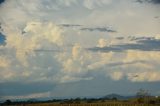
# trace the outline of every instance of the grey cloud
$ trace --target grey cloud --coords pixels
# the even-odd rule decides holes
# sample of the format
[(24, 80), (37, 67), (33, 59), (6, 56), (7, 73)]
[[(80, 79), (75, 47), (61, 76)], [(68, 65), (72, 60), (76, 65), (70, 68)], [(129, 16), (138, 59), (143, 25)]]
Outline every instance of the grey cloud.
[(155, 38), (153, 37), (138, 37), (130, 36), (127, 38), (131, 41), (135, 41), (146, 40), (153, 40)]
[(68, 27), (79, 27), (83, 25), (75, 24), (60, 24), (57, 26)]
[(147, 38), (143, 37), (139, 37), (141, 38), (135, 38), (131, 40), (136, 40), (136, 43), (129, 43), (121, 44), (113, 45), (106, 47), (97, 47), (89, 48), (88, 50), (94, 51), (97, 52), (95, 51), (106, 52), (111, 52), (109, 51), (118, 52), (122, 52), (128, 50), (133, 50), (148, 51), (160, 51), (160, 47), (159, 44), (160, 46), (160, 41), (159, 39), (155, 39), (151, 37), (145, 37)]
[(3, 31), (2, 24), (0, 22), (0, 31), (4, 32)]
[[(58, 49), (35, 49), (35, 50), (33, 50), (34, 52), (39, 53), (39, 52), (51, 52), (52, 53), (64, 52), (63, 50), (58, 50)], [(0, 49), (0, 52), (9, 52), (9, 49)], [(24, 49), (19, 49), (18, 52), (23, 52), (24, 51)], [(0, 41), (0, 44), (1, 44), (1, 41)], [(28, 51), (29, 49), (27, 49)], [(26, 49), (25, 49), (26, 50)]]
[(143, 0), (136, 0), (136, 2), (143, 3), (145, 1)]
[(160, 18), (159, 16), (155, 16), (154, 18), (156, 19)]
[(111, 63), (107, 64), (108, 67), (112, 67), (124, 65), (128, 65), (138, 63), (145, 63), (146, 61), (141, 60), (137, 60), (135, 61), (127, 62), (123, 63), (125, 62), (119, 62)]
[(156, 4), (160, 4), (160, 0), (147, 0), (148, 2)]
[(98, 27), (94, 28), (82, 28), (79, 30), (86, 31), (92, 31), (90, 32), (95, 31), (105, 32), (109, 32), (113, 33), (118, 31), (116, 31), (108, 28), (102, 27)]
[(62, 50), (58, 50), (54, 49), (56, 50), (50, 49), (36, 49), (38, 50), (34, 50), (34, 52), (64, 52)]
[(135, 2), (144, 3), (146, 2), (156, 4), (160, 4), (160, 0), (138, 0)]
[(124, 37), (116, 37), (116, 39), (120, 40), (124, 39)]
[(62, 27), (71, 28), (76, 28), (74, 27), (79, 28), (80, 27), (79, 31), (80, 30), (85, 31), (92, 31), (90, 32), (94, 31), (105, 32), (110, 32), (111, 33), (118, 32), (114, 30), (109, 28), (103, 27), (82, 27), (85, 25), (75, 24), (59, 24), (58, 26)]

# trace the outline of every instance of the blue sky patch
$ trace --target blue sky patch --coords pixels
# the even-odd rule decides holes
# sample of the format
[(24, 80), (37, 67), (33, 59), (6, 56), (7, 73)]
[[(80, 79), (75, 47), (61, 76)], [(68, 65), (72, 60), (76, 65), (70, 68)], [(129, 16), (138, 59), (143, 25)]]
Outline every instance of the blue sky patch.
[(5, 43), (6, 38), (5, 35), (3, 35), (0, 31), (0, 45), (4, 45)]
[(6, 1), (4, 0), (0, 0), (0, 4), (1, 4)]

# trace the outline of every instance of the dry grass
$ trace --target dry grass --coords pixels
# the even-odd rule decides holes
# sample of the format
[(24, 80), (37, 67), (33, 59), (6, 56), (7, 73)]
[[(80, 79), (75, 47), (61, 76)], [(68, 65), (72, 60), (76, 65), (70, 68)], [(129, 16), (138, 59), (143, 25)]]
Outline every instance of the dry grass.
[(76, 103), (72, 104), (67, 104), (53, 103), (43, 103), (29, 104), (15, 105), (11, 105), (14, 106), (160, 106), (160, 105), (156, 104), (158, 105), (148, 104), (142, 104), (128, 103), (121, 103), (109, 102), (105, 102), (103, 103), (86, 103), (74, 104)]

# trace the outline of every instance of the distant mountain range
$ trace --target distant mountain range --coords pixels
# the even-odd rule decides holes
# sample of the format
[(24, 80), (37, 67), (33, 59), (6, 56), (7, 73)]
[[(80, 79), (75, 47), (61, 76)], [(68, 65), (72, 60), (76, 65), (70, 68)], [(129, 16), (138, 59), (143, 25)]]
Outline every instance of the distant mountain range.
[(107, 95), (101, 98), (108, 99), (118, 98), (116, 99), (120, 100), (126, 100), (131, 98), (135, 98), (137, 96), (124, 96), (117, 94), (111, 94)]
[[(113, 93), (111, 94), (109, 94), (105, 96), (101, 96), (93, 97), (94, 96), (90, 97), (79, 97), (81, 98), (94, 99), (94, 98), (97, 99), (99, 98), (104, 99), (115, 99), (115, 98), (119, 100), (125, 100), (137, 97), (132, 95), (133, 96), (123, 96), (119, 94)], [(63, 97), (65, 98), (60, 97), (62, 98), (58, 97), (60, 98), (56, 97), (58, 98), (52, 97), (45, 98), (41, 97), (43, 98), (35, 98), (21, 99), (13, 99), (13, 101), (30, 101), (34, 102), (39, 101), (46, 101), (55, 99), (60, 100), (69, 99), (73, 98), (73, 99), (78, 97)], [(6, 100), (0, 100), (0, 103), (4, 102)]]

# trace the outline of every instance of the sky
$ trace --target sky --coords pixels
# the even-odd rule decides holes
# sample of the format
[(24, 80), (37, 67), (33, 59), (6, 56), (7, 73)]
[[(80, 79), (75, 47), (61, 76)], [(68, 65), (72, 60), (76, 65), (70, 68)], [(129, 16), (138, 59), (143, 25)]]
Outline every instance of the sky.
[(46, 98), (83, 97), (91, 97), (104, 96), (111, 93), (115, 93), (123, 95), (134, 95), (140, 88), (148, 90), (151, 95), (160, 95), (160, 15), (160, 0), (0, 0), (0, 100), (11, 99)]

